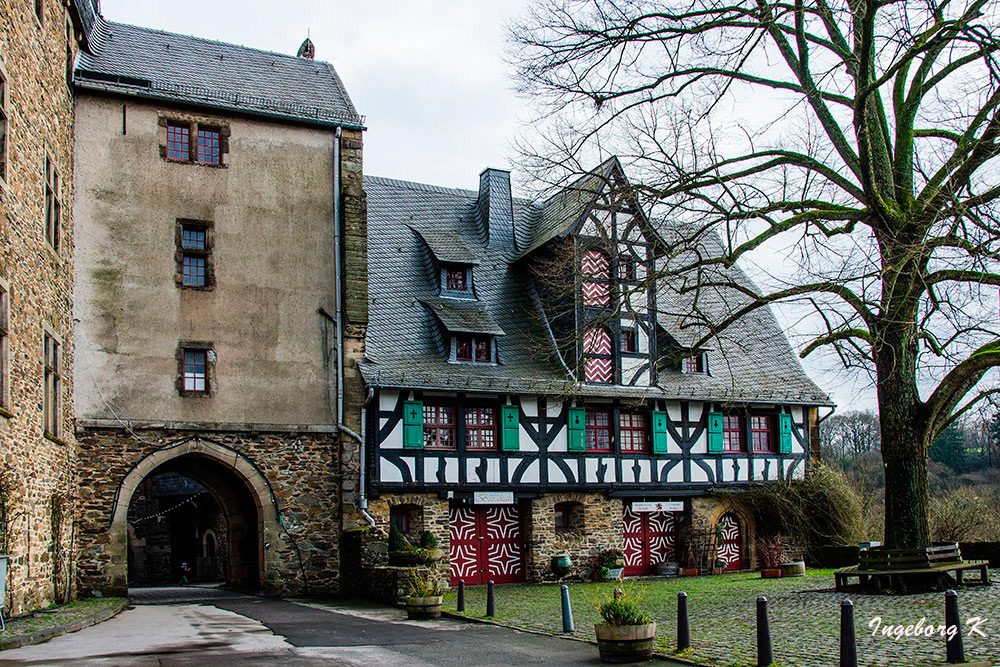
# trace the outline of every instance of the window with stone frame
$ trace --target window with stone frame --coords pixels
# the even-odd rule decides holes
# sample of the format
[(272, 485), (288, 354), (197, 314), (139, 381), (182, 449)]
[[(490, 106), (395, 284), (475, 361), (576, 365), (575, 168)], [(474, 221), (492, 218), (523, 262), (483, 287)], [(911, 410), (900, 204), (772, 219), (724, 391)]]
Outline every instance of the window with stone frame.
[(203, 122), (197, 120), (161, 117), (160, 123), (164, 130), (160, 137), (160, 152), (162, 157), (169, 161), (221, 167), (227, 166), (225, 157), (228, 152), (229, 128), (221, 123)]
[(210, 396), (215, 393), (214, 378), (214, 368), (216, 360), (216, 354), (213, 343), (201, 341), (182, 341), (179, 345), (177, 350), (178, 370), (177, 388), (180, 395), (189, 397)]
[(622, 411), (619, 416), (619, 424), (621, 452), (646, 452), (648, 449), (648, 442), (646, 420), (644, 413), (633, 413)]
[(611, 412), (606, 410), (588, 410), (586, 412), (585, 448), (587, 452), (611, 452)]
[(496, 409), (492, 407), (480, 406), (474, 406), (465, 408), (465, 435), (466, 449), (473, 450), (497, 450), (497, 436)]
[(210, 289), (215, 285), (212, 249), (212, 237), (213, 227), (211, 222), (186, 220), (178, 220), (176, 224), (175, 239), (176, 246), (175, 251), (175, 281), (179, 287), (195, 289)]
[(773, 419), (771, 415), (750, 415), (750, 433), (752, 448), (754, 452), (774, 452), (776, 439), (774, 434)]
[(9, 180), (8, 167), (8, 149), (10, 124), (9, 93), (8, 78), (3, 62), (0, 62), (0, 187), (6, 187)]
[(51, 332), (43, 329), (43, 433), (50, 438), (60, 438), (62, 429), (62, 377), (61, 341)]
[(58, 253), (61, 245), (61, 224), (62, 220), (61, 181), (59, 172), (50, 155), (46, 152), (44, 165), (45, 187), (44, 195), (45, 199), (44, 208), (45, 237), (47, 243), (52, 250)]
[(431, 449), (456, 450), (456, 433), (455, 408), (451, 406), (424, 404), (423, 409), (423, 421), (424, 449)]
[(585, 511), (582, 503), (573, 501), (557, 503), (554, 508), (554, 526), (556, 534), (565, 534), (569, 533), (581, 535), (585, 535)]
[(746, 451), (744, 429), (744, 422), (742, 416), (738, 414), (724, 414), (723, 419), (723, 452), (742, 452)]
[(9, 316), (9, 289), (6, 283), (0, 280), (0, 411), (7, 411), (10, 407), (10, 389), (9, 385), (10, 373), (9, 369), (10, 343)]

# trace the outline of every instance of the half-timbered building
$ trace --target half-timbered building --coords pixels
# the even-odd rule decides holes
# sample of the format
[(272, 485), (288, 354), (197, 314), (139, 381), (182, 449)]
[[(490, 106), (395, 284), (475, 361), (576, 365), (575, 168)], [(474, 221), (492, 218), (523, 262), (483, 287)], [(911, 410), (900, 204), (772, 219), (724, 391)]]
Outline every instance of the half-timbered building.
[[(553, 556), (570, 554), (580, 575), (589, 572), (599, 551), (614, 547), (624, 550), (627, 575), (652, 573), (659, 562), (684, 559), (677, 546), (681, 528), (715, 534), (713, 548), (729, 570), (751, 567), (754, 526), (737, 505), (720, 500), (719, 490), (803, 476), (816, 441), (817, 409), (830, 399), (807, 377), (771, 312), (760, 309), (701, 347), (702, 329), (685, 326), (683, 298), (651, 278), (667, 242), (628, 198), (618, 196), (626, 177), (615, 159), (540, 202), (512, 197), (508, 171), (483, 170), (478, 193), (368, 176), (370, 326), (362, 372), (371, 395), (366, 409), (364, 503), (378, 525), (412, 535), (431, 529), (447, 554), (453, 584), (546, 579)], [(724, 308), (731, 295), (720, 291), (700, 295), (702, 309)], [(748, 279), (734, 268), (729, 277), (742, 282)]]

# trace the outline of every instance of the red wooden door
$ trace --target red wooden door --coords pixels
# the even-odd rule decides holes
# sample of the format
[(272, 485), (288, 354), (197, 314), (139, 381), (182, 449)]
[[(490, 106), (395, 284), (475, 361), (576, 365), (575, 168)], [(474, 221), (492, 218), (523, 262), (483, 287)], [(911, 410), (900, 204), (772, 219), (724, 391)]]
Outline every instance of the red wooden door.
[(461, 578), (467, 585), (482, 584), (492, 580), (497, 583), (525, 581), (524, 554), (524, 535), (519, 508), (511, 505), (481, 506), (455, 505), (450, 509), (450, 542), (451, 584), (456, 585)]
[(741, 527), (738, 519), (733, 514), (724, 514), (719, 521), (721, 529), (717, 558), (725, 562), (724, 570), (739, 570), (744, 568)]
[(673, 513), (665, 512), (635, 512), (630, 504), (625, 504), (623, 518), (625, 575), (631, 576), (655, 573), (657, 563), (674, 560), (675, 528), (675, 518)]

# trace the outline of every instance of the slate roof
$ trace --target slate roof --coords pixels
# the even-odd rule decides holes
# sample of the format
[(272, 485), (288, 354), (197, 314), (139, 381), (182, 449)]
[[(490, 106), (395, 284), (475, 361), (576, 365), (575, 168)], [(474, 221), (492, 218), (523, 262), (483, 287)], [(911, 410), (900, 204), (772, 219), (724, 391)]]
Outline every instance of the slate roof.
[(438, 318), (446, 329), (453, 333), (460, 333), (483, 334), (497, 336), (501, 336), (505, 333), (486, 310), (484, 304), (476, 300), (427, 297), (419, 301), (432, 311)]
[(363, 127), (364, 119), (357, 112), (339, 76), (329, 63), (205, 39), (108, 21), (98, 16), (89, 40), (90, 53), (81, 51), (74, 70), (74, 82), (80, 88), (102, 90), (154, 99), (197, 104), (222, 109), (325, 124)]
[[(370, 319), (367, 342), (367, 360), (361, 364), (365, 380), (373, 386), (474, 391), (602, 396), (639, 399), (698, 399), (728, 402), (831, 404), (830, 399), (808, 378), (770, 310), (762, 309), (746, 317), (708, 345), (711, 375), (690, 375), (670, 370), (660, 372), (658, 387), (580, 384), (558, 356), (539, 298), (518, 259), (524, 255), (513, 247), (486, 247), (483, 231), (476, 217), (477, 192), (368, 176), (363, 179), (368, 198), (369, 274)], [(500, 365), (447, 362), (445, 335), (435, 315), (437, 304), (457, 305), (460, 301), (437, 296), (437, 276), (427, 270), (429, 248), (420, 239), (426, 233), (448, 233), (460, 238), (479, 264), (473, 270), (478, 307), (506, 334), (498, 339)], [(680, 326), (679, 316), (686, 304), (676, 291), (664, 288), (658, 295), (658, 306), (665, 312), (659, 323), (684, 346), (698, 333)], [(523, 238), (540, 247), (530, 235), (531, 229), (550, 240), (562, 232), (550, 235), (553, 226), (538, 227), (538, 216), (547, 203), (513, 199), (514, 225)], [(718, 302), (712, 307), (723, 311), (731, 294), (702, 295)]]
[(421, 237), (439, 262), (470, 265), (479, 264), (475, 256), (459, 235), (453, 231), (431, 228), (427, 229), (413, 229)]

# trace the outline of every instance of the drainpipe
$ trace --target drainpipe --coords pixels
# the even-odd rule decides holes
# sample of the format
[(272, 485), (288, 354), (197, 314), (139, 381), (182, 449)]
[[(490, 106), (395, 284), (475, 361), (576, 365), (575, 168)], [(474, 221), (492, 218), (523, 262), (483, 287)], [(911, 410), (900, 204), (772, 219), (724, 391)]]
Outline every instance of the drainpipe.
[[(343, 420), (344, 412), (344, 372), (343, 353), (344, 347), (343, 328), (342, 279), (341, 246), (341, 215), (340, 211), (341, 191), (341, 176), (340, 141), (343, 127), (336, 126), (333, 159), (334, 163), (333, 177), (334, 259), (335, 267), (335, 311), (334, 318), (336, 330), (336, 386), (337, 390), (336, 411), (337, 429), (359, 443), (359, 508), (363, 517), (374, 527), (376, 523), (366, 510), (367, 504), (364, 489), (364, 438), (346, 425)], [(362, 409), (362, 431), (364, 431), (365, 410)]]

